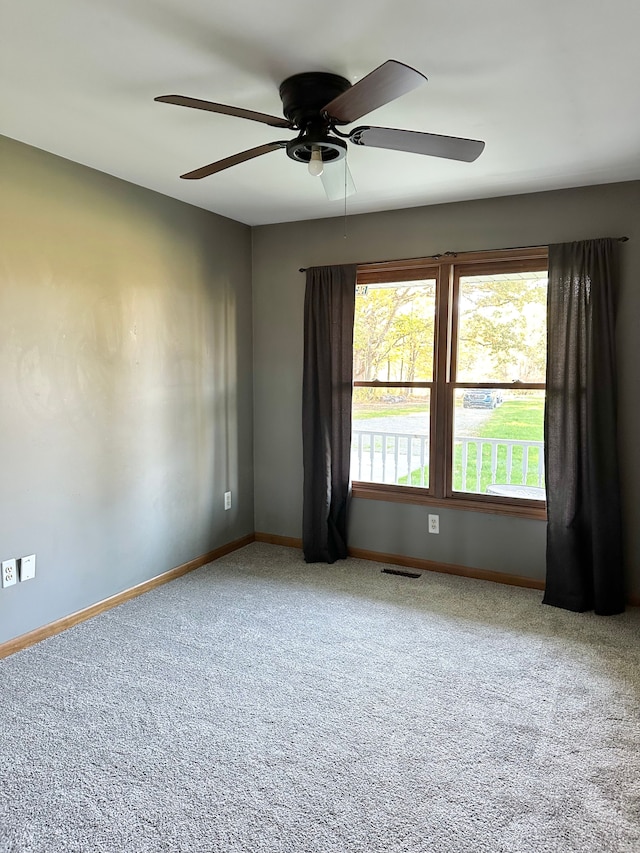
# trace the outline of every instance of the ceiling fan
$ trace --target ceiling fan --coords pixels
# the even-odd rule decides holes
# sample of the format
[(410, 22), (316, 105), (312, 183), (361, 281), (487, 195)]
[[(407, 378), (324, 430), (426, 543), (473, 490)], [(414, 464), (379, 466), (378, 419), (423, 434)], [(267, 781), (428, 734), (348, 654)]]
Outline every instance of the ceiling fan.
[[(278, 88), (283, 105), (284, 118), (242, 108), (179, 95), (156, 96), (155, 101), (235, 116), (284, 129), (298, 131), (298, 136), (288, 141), (274, 141), (238, 153), (181, 175), (184, 180), (200, 179), (284, 147), (288, 156), (295, 161), (307, 163), (311, 175), (323, 175), (325, 165), (336, 163), (346, 157), (347, 141), (355, 145), (409, 152), (468, 162), (472, 162), (483, 152), (485, 142), (407, 130), (362, 125), (345, 134), (338, 130), (338, 126), (349, 124), (426, 82), (427, 78), (416, 70), (395, 60), (388, 60), (353, 85), (344, 77), (326, 72), (306, 72), (287, 77)], [(339, 196), (330, 184), (324, 184), (330, 198)]]

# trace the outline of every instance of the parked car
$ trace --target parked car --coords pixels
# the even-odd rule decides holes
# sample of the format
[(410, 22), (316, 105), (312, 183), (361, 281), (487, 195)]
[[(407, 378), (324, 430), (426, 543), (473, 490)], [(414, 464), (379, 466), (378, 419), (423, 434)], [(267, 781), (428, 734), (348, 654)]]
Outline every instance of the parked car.
[(493, 409), (502, 404), (503, 400), (502, 389), (468, 389), (464, 391), (463, 400), (463, 408), (489, 408)]

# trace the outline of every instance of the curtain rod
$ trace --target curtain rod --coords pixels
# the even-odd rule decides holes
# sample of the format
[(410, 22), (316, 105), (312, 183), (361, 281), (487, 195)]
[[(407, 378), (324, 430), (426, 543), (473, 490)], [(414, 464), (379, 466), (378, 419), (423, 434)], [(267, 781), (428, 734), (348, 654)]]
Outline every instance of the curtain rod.
[[(460, 253), (456, 252), (448, 251), (447, 252), (425, 256), (420, 256), (412, 258), (392, 259), (374, 262), (357, 262), (356, 266), (366, 266), (371, 267), (373, 266), (402, 261), (408, 261), (426, 259), (432, 259), (436, 260), (445, 257), (455, 257)], [(519, 246), (515, 247), (505, 247), (500, 249), (486, 250), (475, 250), (478, 251), (510, 251), (540, 248), (546, 248), (543, 246)], [(629, 239), (628, 235), (615, 238), (619, 242), (627, 242)], [(299, 272), (306, 272), (308, 268), (299, 268)]]

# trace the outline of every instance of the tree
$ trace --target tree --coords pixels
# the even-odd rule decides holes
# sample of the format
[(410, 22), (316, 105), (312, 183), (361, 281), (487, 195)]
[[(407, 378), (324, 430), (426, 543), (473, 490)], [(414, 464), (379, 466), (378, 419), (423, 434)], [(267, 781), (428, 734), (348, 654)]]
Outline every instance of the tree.
[(386, 380), (389, 372), (387, 363), (390, 357), (397, 362), (396, 344), (406, 333), (393, 327), (406, 308), (420, 298), (420, 287), (386, 285), (381, 287), (368, 287), (366, 293), (361, 294), (356, 301), (356, 311), (354, 341), (354, 379), (363, 381)]
[[(458, 376), (462, 381), (544, 381), (546, 321), (546, 280), (528, 276), (522, 278), (515, 276), (471, 276), (462, 278), (458, 305), (459, 325), (457, 358)], [(357, 297), (354, 342), (354, 379), (362, 381), (414, 381), (431, 378), (432, 370), (435, 300), (435, 281), (417, 281), (367, 286)], [(376, 395), (375, 389), (371, 389), (371, 397)]]
[(472, 277), (469, 283), (462, 279), (459, 303), (458, 378), (478, 382), (487, 377), (503, 382), (520, 381), (544, 382), (546, 316), (546, 279), (524, 279), (484, 280), (474, 281)]
[(396, 316), (390, 330), (390, 335), (393, 339), (393, 348), (400, 361), (400, 372), (398, 378), (401, 381), (413, 382), (432, 378), (434, 320), (432, 311), (426, 316), (417, 312), (406, 313)]

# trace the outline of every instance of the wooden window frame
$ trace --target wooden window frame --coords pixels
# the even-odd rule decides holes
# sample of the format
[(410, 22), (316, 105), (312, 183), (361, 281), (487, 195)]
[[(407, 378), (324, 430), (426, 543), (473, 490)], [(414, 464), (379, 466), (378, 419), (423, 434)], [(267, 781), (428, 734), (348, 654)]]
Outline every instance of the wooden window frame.
[[(495, 514), (503, 514), (542, 520), (546, 519), (546, 506), (544, 501), (502, 498), (497, 496), (455, 492), (452, 485), (453, 423), (453, 399), (457, 388), (513, 389), (514, 383), (487, 382), (479, 383), (457, 381), (456, 370), (459, 283), (461, 276), (506, 272), (532, 272), (546, 270), (548, 266), (548, 252), (546, 246), (486, 252), (449, 253), (445, 256), (358, 265), (357, 284), (391, 283), (421, 279), (436, 279), (433, 376), (430, 382), (378, 382), (356, 381), (353, 387), (400, 388), (425, 387), (430, 389), (430, 419), (429, 460), (430, 482), (428, 488), (354, 481), (351, 491), (354, 497), (384, 501), (456, 508)], [(517, 382), (517, 389), (545, 390), (545, 384)]]

